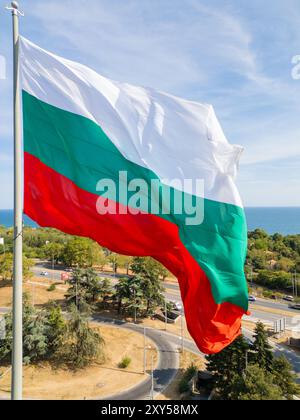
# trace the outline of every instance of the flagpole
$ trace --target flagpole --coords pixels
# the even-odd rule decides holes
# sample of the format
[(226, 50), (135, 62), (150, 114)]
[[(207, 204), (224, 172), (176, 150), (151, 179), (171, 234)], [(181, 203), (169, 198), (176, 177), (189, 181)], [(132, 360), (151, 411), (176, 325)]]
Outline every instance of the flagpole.
[(19, 65), (19, 15), (22, 15), (17, 2), (13, 1), (8, 9), (12, 11), (13, 31), (13, 46), (14, 100), (14, 249), (13, 272), (13, 340), (12, 363), (12, 373), (11, 396), (12, 400), (22, 400), (23, 376), (23, 344), (22, 307), (23, 303), (22, 264), (23, 205), (22, 204), (22, 155), (21, 132), (20, 86)]

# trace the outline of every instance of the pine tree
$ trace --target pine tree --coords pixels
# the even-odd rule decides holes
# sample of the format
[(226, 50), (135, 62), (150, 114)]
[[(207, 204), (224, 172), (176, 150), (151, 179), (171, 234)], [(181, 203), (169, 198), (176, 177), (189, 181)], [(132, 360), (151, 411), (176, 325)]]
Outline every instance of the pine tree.
[(268, 341), (268, 336), (264, 325), (260, 322), (256, 325), (254, 337), (254, 341), (251, 347), (252, 352), (251, 353), (251, 363), (256, 364), (261, 368), (271, 373), (273, 370), (274, 357), (272, 349)]
[(249, 350), (249, 345), (242, 335), (236, 339), (236, 341), (219, 353), (214, 355), (207, 356), (207, 370), (214, 375), (216, 388), (220, 397), (225, 400), (231, 399), (232, 383), (235, 381), (236, 375), (242, 376), (245, 371), (247, 363), (247, 354)]
[(272, 374), (259, 367), (258, 365), (249, 365), (243, 375), (235, 375), (233, 380), (231, 384), (231, 391), (229, 399), (234, 400), (272, 400), (283, 400), (285, 399), (282, 391), (278, 385), (274, 382), (274, 378)]
[(296, 375), (292, 372), (292, 368), (286, 357), (282, 356), (275, 359), (273, 365), (273, 371), (274, 383), (279, 386), (284, 395), (287, 400), (292, 400), (294, 395), (298, 395), (300, 392), (300, 387), (296, 383)]
[(89, 326), (87, 316), (80, 312), (75, 305), (72, 305), (70, 313), (70, 319), (67, 326), (65, 341), (62, 350), (62, 355), (66, 363), (72, 365), (70, 366), (76, 369), (82, 369), (98, 359), (100, 355), (103, 355), (103, 349), (104, 341), (100, 334)]
[(65, 332), (66, 332), (66, 324), (60, 307), (58, 306), (52, 305), (47, 311), (45, 318), (46, 329), (47, 341), (47, 353), (50, 358), (53, 358), (62, 346)]
[[(23, 351), (24, 363), (27, 364), (42, 360), (46, 357), (47, 351), (47, 338), (45, 322), (45, 315), (43, 311), (38, 311), (31, 305), (29, 296), (24, 293), (23, 300)], [(0, 360), (7, 362), (11, 361), (12, 347), (12, 313), (10, 313), (5, 316), (6, 332), (4, 339), (0, 340)]]
[(101, 291), (101, 287), (99, 279), (97, 273), (91, 268), (87, 269), (78, 269), (74, 270), (72, 277), (69, 282), (71, 286), (68, 290), (65, 296), (67, 300), (68, 305), (73, 305), (74, 303), (81, 312), (92, 312), (93, 306), (97, 301), (99, 297)]

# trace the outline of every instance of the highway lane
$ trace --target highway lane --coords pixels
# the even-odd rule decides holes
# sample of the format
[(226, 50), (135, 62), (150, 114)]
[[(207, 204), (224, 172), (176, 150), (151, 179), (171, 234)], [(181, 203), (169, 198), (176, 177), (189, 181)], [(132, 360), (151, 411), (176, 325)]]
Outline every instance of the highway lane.
[[(294, 315), (300, 314), (300, 311), (293, 309), (289, 308), (289, 304), (287, 301), (287, 303), (279, 301), (272, 301), (260, 298), (259, 297), (255, 303), (256, 307), (257, 306), (278, 310), (283, 310), (290, 313), (292, 317)], [(179, 286), (175, 284), (171, 283), (166, 283), (165, 281), (164, 286), (164, 287), (170, 290), (176, 291), (178, 294), (180, 293)]]

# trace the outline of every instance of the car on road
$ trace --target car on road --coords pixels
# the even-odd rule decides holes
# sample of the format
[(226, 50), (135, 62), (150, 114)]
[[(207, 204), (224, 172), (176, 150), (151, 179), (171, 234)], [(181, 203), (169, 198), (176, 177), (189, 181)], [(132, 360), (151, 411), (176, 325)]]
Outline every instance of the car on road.
[(294, 300), (293, 296), (284, 296), (283, 300), (290, 302), (293, 302)]
[(251, 302), (256, 302), (257, 301), (256, 297), (252, 296), (251, 294), (248, 299), (250, 303)]
[(44, 277), (50, 276), (49, 275), (49, 273), (45, 271), (44, 271), (39, 274)]
[(293, 305), (289, 305), (290, 310), (291, 309), (300, 310), (300, 304), (291, 304)]
[(69, 268), (65, 269), (65, 272), (70, 273), (74, 272), (73, 271), (73, 269), (72, 268)]
[(171, 301), (170, 304), (172, 305), (172, 309), (175, 311), (180, 312), (183, 310), (183, 306), (181, 302), (179, 302)]

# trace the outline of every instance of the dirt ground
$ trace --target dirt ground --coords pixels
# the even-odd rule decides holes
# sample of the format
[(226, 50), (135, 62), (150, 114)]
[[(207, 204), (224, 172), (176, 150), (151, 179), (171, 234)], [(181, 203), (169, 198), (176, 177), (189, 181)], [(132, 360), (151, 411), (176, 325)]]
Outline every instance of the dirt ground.
[[(48, 289), (51, 283), (44, 282), (45, 286), (31, 284), (35, 282), (39, 283), (43, 283), (40, 279), (33, 278), (28, 282), (24, 282), (23, 288), (25, 293), (26, 292), (31, 296), (32, 302), (36, 305), (43, 305), (49, 302), (49, 300), (55, 300), (55, 301), (64, 299), (67, 287), (63, 286), (57, 286), (56, 290), (50, 292)], [(12, 289), (11, 284), (6, 284), (0, 280), (0, 307), (11, 307), (12, 299)]]
[[(128, 389), (143, 381), (147, 376), (143, 374), (143, 336), (134, 332), (113, 327), (102, 326), (100, 331), (106, 343), (105, 349), (106, 357), (104, 364), (94, 364), (89, 368), (75, 372), (69, 370), (59, 369), (55, 370), (47, 362), (34, 367), (25, 367), (24, 372), (24, 397), (28, 399), (57, 400), (78, 400), (100, 398), (108, 397), (123, 390)], [(0, 397), (9, 397), (10, 377), (10, 373), (0, 379)], [(127, 369), (119, 369), (118, 365), (124, 356), (131, 356), (132, 362)], [(147, 369), (150, 369), (151, 358), (150, 353), (154, 354), (155, 365), (157, 362), (157, 351), (152, 343), (152, 351), (148, 351)], [(0, 372), (4, 372), (6, 368), (0, 368)]]
[(180, 400), (180, 394), (178, 390), (179, 384), (185, 373), (186, 369), (192, 365), (192, 364), (196, 366), (200, 370), (205, 370), (205, 360), (203, 357), (197, 356), (193, 354), (188, 352), (184, 352), (180, 357), (180, 368), (174, 380), (166, 389), (163, 393), (156, 398), (156, 400)]

